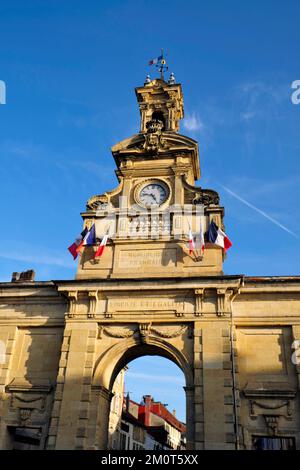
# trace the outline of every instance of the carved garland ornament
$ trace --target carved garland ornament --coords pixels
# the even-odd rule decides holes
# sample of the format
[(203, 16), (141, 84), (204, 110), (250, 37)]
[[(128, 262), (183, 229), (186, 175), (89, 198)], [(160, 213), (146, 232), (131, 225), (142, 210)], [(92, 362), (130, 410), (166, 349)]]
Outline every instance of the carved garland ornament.
[(129, 338), (133, 336), (137, 331), (144, 337), (147, 337), (151, 332), (163, 338), (174, 338), (179, 336), (185, 332), (188, 328), (188, 325), (181, 325), (175, 329), (171, 327), (154, 327), (151, 325), (146, 324), (142, 324), (137, 327), (133, 328), (123, 327), (108, 327), (100, 326), (99, 331), (98, 338), (101, 339), (103, 331), (107, 335), (111, 337), (118, 338)]
[(250, 413), (253, 417), (255, 414), (254, 405), (262, 409), (271, 410), (277, 410), (282, 408), (285, 407), (287, 408), (287, 415), (288, 417), (292, 416), (291, 400), (284, 401), (283, 403), (278, 404), (266, 403), (262, 403), (255, 400), (251, 400), (250, 403)]
[(133, 336), (137, 330), (137, 328), (132, 329), (125, 327), (102, 327), (101, 330), (102, 331), (109, 336), (117, 338), (128, 338)]
[(185, 332), (188, 327), (186, 326), (188, 325), (181, 325), (180, 327), (175, 330), (171, 328), (163, 328), (161, 329), (152, 327), (150, 328), (152, 332), (153, 332), (159, 336), (165, 338), (174, 338), (179, 336)]
[(34, 403), (39, 401), (41, 402), (40, 407), (36, 406), (35, 408), (39, 410), (42, 412), (45, 410), (46, 406), (46, 396), (44, 395), (39, 395), (35, 397), (31, 398), (17, 395), (16, 393), (12, 393), (10, 399), (10, 408), (14, 408), (16, 407), (14, 402), (17, 401), (28, 404)]

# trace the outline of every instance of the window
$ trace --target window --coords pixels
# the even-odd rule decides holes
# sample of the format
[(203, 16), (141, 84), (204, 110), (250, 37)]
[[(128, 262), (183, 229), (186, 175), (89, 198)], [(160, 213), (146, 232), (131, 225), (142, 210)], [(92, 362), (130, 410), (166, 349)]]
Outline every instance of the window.
[(129, 425), (128, 425), (122, 421), (121, 424), (121, 430), (127, 433), (129, 433)]
[(155, 444), (154, 445), (153, 450), (162, 450), (163, 447), (161, 447), (163, 446), (157, 443)]
[(133, 450), (143, 450), (144, 448), (143, 446), (135, 442), (133, 442)]
[(120, 450), (126, 450), (127, 448), (127, 435), (121, 432), (120, 435)]
[(29, 428), (9, 427), (8, 430), (12, 437), (12, 450), (36, 450), (40, 449), (41, 432), (40, 428)]
[(278, 437), (258, 436), (254, 436), (252, 440), (254, 450), (295, 450), (295, 437)]

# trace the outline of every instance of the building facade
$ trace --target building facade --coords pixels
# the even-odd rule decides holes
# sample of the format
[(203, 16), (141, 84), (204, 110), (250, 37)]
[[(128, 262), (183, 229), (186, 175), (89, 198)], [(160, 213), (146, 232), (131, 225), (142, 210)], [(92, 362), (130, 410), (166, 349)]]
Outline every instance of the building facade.
[(94, 223), (99, 242), (106, 233), (109, 239), (102, 256), (95, 259), (94, 254), (98, 246), (84, 246), (75, 280), (38, 282), (15, 275), (12, 282), (0, 283), (0, 448), (69, 449), (106, 449), (109, 444), (108, 420), (115, 378), (128, 362), (143, 355), (160, 355), (175, 362), (185, 375), (187, 421), (186, 437), (188, 449), (248, 449), (266, 447), (300, 448), (300, 418), (299, 407), (300, 367), (299, 353), (300, 333), (300, 277), (248, 277), (241, 275), (223, 275), (224, 254), (222, 248), (206, 240), (204, 254), (199, 249), (189, 253), (187, 233), (207, 230), (212, 221), (223, 228), (224, 211), (217, 192), (194, 185), (201, 175), (197, 142), (179, 133), (179, 125), (184, 113), (182, 89), (172, 77), (168, 82), (163, 79), (147, 80), (144, 86), (135, 89), (141, 116), (140, 132), (112, 147), (119, 187), (89, 199), (82, 215), (84, 227), (90, 228)]
[[(185, 425), (181, 422), (160, 402), (155, 402), (150, 395), (144, 395), (142, 403), (137, 403), (130, 399), (129, 393), (123, 403), (123, 408), (119, 422), (113, 433), (110, 437), (111, 446), (108, 448), (118, 450), (181, 450), (185, 449)], [(112, 413), (113, 409), (111, 408), (110, 422), (113, 418)]]

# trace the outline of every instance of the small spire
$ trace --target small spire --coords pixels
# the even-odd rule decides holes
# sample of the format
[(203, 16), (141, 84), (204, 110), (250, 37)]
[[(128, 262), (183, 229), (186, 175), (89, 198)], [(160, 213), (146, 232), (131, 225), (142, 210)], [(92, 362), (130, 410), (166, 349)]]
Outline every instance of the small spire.
[(175, 77), (173, 71), (170, 75), (168, 82), (168, 84), (172, 85), (176, 83)]
[(151, 80), (150, 75), (147, 75), (145, 80), (144, 85), (151, 83)]

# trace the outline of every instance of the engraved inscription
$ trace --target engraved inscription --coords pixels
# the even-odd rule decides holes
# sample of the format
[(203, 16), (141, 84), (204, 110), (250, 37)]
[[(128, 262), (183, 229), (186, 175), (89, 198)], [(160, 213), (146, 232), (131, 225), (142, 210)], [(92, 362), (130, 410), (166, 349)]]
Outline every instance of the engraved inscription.
[(170, 249), (145, 251), (141, 250), (133, 251), (125, 250), (120, 252), (119, 268), (132, 268), (157, 267), (168, 267), (175, 266), (176, 260), (176, 249), (168, 248)]
[(175, 310), (183, 303), (176, 302), (175, 299), (156, 300), (154, 299), (129, 299), (123, 300), (113, 299), (109, 299), (108, 304), (108, 311), (125, 311), (148, 310)]

